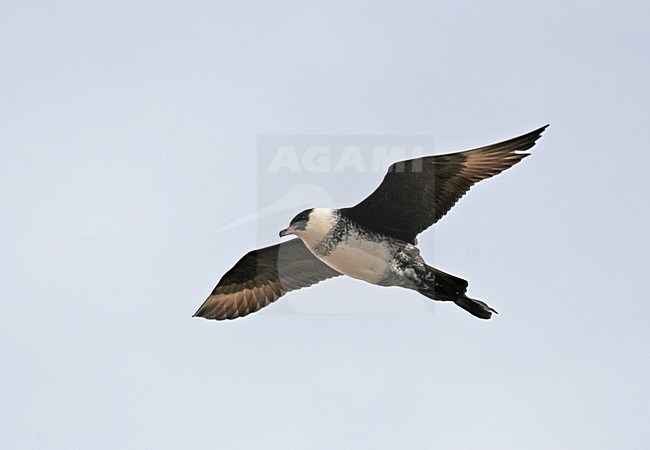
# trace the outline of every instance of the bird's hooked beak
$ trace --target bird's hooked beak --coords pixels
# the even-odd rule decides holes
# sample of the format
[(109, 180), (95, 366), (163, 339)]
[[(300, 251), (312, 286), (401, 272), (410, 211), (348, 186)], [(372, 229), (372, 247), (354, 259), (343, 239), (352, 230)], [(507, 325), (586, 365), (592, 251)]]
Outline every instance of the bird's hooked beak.
[(281, 230), (279, 233), (279, 237), (284, 237), (290, 235), (295, 234), (296, 230), (294, 227), (290, 226), (285, 229)]

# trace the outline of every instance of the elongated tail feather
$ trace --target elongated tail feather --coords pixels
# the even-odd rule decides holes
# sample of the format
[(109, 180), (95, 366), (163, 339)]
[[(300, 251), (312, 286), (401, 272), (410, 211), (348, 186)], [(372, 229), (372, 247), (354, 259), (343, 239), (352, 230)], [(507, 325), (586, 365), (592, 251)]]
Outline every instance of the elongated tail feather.
[(493, 313), (498, 314), (498, 312), (482, 301), (464, 296), (454, 300), (456, 304), (470, 313), (475, 316), (482, 319), (490, 319)]
[(465, 295), (468, 285), (467, 281), (427, 265), (425, 265), (427, 272), (421, 280), (421, 285), (418, 285), (417, 290), (422, 294), (431, 299), (441, 301), (452, 301), (476, 317), (483, 319), (490, 319), (493, 314), (498, 312), (482, 301), (470, 298)]

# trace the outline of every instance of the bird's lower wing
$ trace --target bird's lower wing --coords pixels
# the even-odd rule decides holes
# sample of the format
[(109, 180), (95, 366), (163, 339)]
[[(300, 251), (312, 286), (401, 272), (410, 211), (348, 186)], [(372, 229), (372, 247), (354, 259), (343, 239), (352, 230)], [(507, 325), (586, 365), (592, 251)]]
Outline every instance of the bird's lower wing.
[(311, 253), (300, 239), (294, 239), (275, 245), (251, 251), (239, 260), (222, 278), (211, 294), (193, 316), (219, 320), (238, 318), (261, 309), (291, 291), (310, 286), (326, 279), (342, 275), (318, 259)]

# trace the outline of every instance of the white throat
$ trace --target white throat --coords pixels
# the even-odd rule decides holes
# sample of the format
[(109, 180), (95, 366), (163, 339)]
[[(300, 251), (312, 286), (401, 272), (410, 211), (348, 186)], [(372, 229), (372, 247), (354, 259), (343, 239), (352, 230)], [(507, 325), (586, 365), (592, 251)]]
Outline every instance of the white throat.
[(332, 229), (336, 223), (338, 216), (335, 210), (326, 208), (314, 208), (311, 212), (305, 230), (299, 233), (299, 236), (308, 248), (312, 250), (318, 246)]

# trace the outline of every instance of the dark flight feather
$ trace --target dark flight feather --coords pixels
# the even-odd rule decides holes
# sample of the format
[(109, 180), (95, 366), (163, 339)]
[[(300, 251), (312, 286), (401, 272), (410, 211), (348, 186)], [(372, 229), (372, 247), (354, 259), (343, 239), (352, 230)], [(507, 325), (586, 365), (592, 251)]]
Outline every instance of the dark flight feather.
[(310, 286), (324, 280), (341, 275), (340, 273), (323, 263), (311, 253), (300, 239), (296, 238), (282, 243), (251, 251), (239, 260), (221, 279), (213, 291), (194, 316), (220, 320), (241, 317), (265, 307), (290, 291)]
[(462, 196), (477, 182), (492, 177), (511, 167), (530, 154), (521, 152), (532, 148), (548, 125), (524, 135), (506, 141), (475, 149), (451, 154), (422, 157), (398, 162), (392, 164), (379, 187), (368, 197), (353, 207), (342, 209), (341, 213), (364, 228), (408, 242), (414, 242), (417, 235), (436, 222), (447, 213)]

